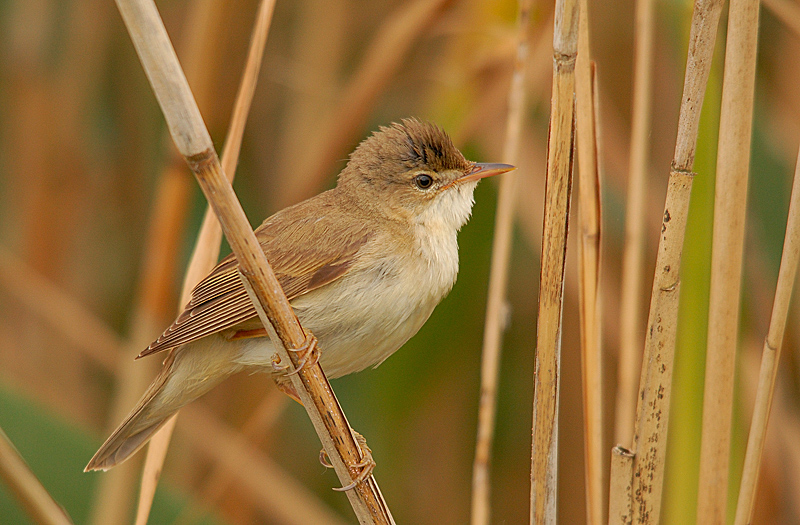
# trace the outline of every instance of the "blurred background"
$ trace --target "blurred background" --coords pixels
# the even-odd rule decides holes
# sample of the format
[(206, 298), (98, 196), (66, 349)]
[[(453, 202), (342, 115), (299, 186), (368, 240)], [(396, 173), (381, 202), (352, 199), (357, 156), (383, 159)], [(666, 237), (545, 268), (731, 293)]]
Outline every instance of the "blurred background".
[[(134, 504), (142, 455), (109, 474), (81, 472), (94, 451), (135, 402), (160, 365), (160, 357), (134, 362), (133, 357), (164, 330), (177, 312), (180, 283), (206, 203), (184, 162), (176, 159), (163, 119), (115, 6), (109, 1), (0, 0), (0, 424), (46, 487), (77, 523), (128, 523)], [(376, 127), (411, 115), (443, 125), (471, 160), (502, 162), (508, 90), (516, 48), (515, 1), (380, 0), (305, 0), (277, 3), (234, 186), (253, 226), (277, 210), (332, 186), (350, 151)], [(375, 475), (398, 523), (460, 524), (468, 521), (479, 384), (480, 356), (496, 197), (496, 180), (478, 186), (473, 218), (460, 234), (461, 269), (458, 283), (417, 336), (380, 367), (332, 382), (352, 426), (366, 436), (378, 465)], [(286, 510), (314, 507), (327, 523), (356, 521), (344, 495), (330, 491), (339, 481), (317, 461), (320, 445), (303, 409), (279, 395), (265, 376), (235, 376), (180, 414), (152, 516), (151, 523), (287, 523)], [(800, 39), (783, 17), (800, 10), (797, 0), (770, 0), (762, 10), (731, 478), (738, 484), (762, 342), (768, 328), (800, 131)], [(546, 143), (552, 63), (552, 2), (533, 3), (516, 220), (493, 466), (493, 523), (528, 522), (532, 383)], [(697, 149), (695, 181), (684, 253), (681, 308), (663, 518), (664, 523), (695, 522), (717, 134), (725, 27), (724, 14)], [(598, 70), (603, 172), (603, 336), (607, 450), (611, 449), (619, 330), (619, 294), (631, 115), (634, 9), (632, 0), (610, 0), (590, 5), (591, 50)], [(158, 4), (214, 141), (221, 152), (257, 6), (256, 0), (162, 0)], [(648, 178), (646, 299), (649, 291), (677, 122), (692, 5), (684, 1), (657, 2), (650, 172)], [(756, 510), (757, 523), (800, 523), (800, 308), (791, 310)], [(559, 512), (561, 524), (585, 521), (576, 254), (573, 234), (568, 252), (563, 341), (560, 423)], [(0, 485), (0, 522), (26, 523), (27, 518), (7, 489)], [(282, 491), (269, 483), (294, 487), (281, 510), (267, 496)]]

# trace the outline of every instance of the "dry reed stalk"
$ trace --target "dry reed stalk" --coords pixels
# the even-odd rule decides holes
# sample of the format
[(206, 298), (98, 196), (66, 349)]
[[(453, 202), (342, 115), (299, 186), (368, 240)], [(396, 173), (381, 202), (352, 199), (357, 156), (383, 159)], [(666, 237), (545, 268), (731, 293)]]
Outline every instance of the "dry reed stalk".
[(620, 306), (620, 340), (614, 435), (616, 443), (629, 446), (632, 439), (642, 355), (643, 331), (643, 293), (645, 256), (646, 197), (649, 161), (653, 80), (654, 29), (655, 17), (654, 0), (637, 0), (635, 10), (633, 105), (625, 227), (622, 268)]
[[(253, 32), (242, 78), (234, 105), (231, 121), (223, 152), (223, 170), (227, 174), (229, 182), (233, 180), (245, 125), (254, 94), (275, 4), (275, 0), (262, 0), (257, 11)], [(181, 294), (180, 305), (187, 304), (193, 288), (215, 265), (218, 258), (222, 232), (218, 221), (209, 205), (206, 211), (184, 279)], [(142, 476), (136, 524), (146, 523), (176, 420), (173, 416), (168, 423), (152, 438), (148, 447)]]
[(698, 523), (722, 523), (726, 521), (731, 434), (732, 430), (734, 379), (738, 333), (742, 266), (755, 80), (759, 6), (758, 0), (732, 0), (730, 4), (721, 105), (714, 212), (713, 244), (712, 249), (708, 331), (697, 515)]
[(587, 524), (598, 525), (604, 522), (604, 469), (601, 325), (602, 316), (600, 286), (601, 260), (601, 212), (599, 148), (597, 131), (599, 127), (597, 118), (598, 98), (596, 72), (590, 55), (588, 0), (580, 0), (580, 18), (576, 67), (576, 139), (578, 158), (578, 237), (577, 241), (579, 288), (578, 299), (580, 316), (582, 385), (584, 421), (584, 453)]
[(561, 329), (567, 233), (571, 193), (574, 133), (575, 63), (577, 51), (579, 9), (577, 0), (557, 0), (555, 10), (553, 48), (553, 80), (544, 211), (536, 353), (534, 368), (534, 384), (530, 523), (556, 523), (558, 435)]
[[(239, 262), (242, 281), (283, 362), (290, 363), (297, 373), (291, 376), (291, 381), (309, 415), (339, 478), (347, 486), (361, 474), (360, 464), (363, 455), (318, 363), (297, 369), (303, 356), (286, 350), (306, 347), (308, 352), (314, 350), (315, 340), (302, 329), (263, 253), (242, 209), (225, 175), (176, 57), (157, 10), (151, 0), (117, 0), (117, 4), (163, 112), (174, 141), (195, 175), (204, 193), (217, 214), (225, 234)], [(393, 521), (373, 478), (369, 477), (346, 492), (360, 523), (389, 523)]]
[[(609, 509), (622, 509), (621, 514), (616, 513), (610, 517), (615, 520), (624, 515), (624, 509), (631, 507), (630, 523), (658, 523), (660, 515), (675, 345), (680, 286), (679, 273), (693, 178), (692, 169), (701, 109), (710, 70), (717, 28), (723, 0), (697, 0), (694, 7), (675, 151), (669, 178), (648, 319), (632, 450), (634, 456), (632, 473), (618, 472), (622, 465), (620, 461), (612, 461), (611, 479), (617, 486), (630, 486), (629, 492), (611, 492)], [(620, 481), (628, 474), (632, 482), (626, 485)]]
[(106, 371), (113, 372), (117, 365), (117, 359), (124, 342), (101, 320), (59, 287), (44, 278), (4, 247), (0, 247), (0, 285), (23, 306), (46, 323), (52, 326), (76, 348)]
[(735, 519), (736, 525), (744, 525), (752, 521), (756, 497), (756, 490), (769, 417), (773, 399), (782, 343), (800, 255), (800, 155), (799, 153), (795, 172), (783, 251), (769, 328), (764, 344), (752, 418), (738, 500)]
[(795, 2), (788, 0), (762, 0), (763, 5), (768, 9), (784, 24), (792, 30), (795, 34), (800, 35), (800, 6)]
[(246, 438), (217, 419), (210, 412), (191, 406), (181, 412), (187, 424), (184, 428), (191, 429), (203, 428), (205, 432), (185, 431), (185, 436), (197, 450), (214, 461), (230, 479), (235, 480), (239, 488), (251, 494), (257, 506), (269, 520), (280, 523), (300, 525), (309, 524), (323, 524), (340, 525), (346, 522), (312, 493), (256, 447), (248, 442)]
[(304, 138), (309, 148), (301, 159), (293, 177), (294, 185), (285, 187), (285, 194), (281, 195), (283, 205), (293, 204), (316, 193), (329, 175), (332, 167), (356, 139), (375, 101), (386, 88), (419, 38), (440, 18), (452, 0), (416, 0), (398, 8), (387, 17), (366, 51), (359, 67), (339, 98), (340, 102), (335, 110), (314, 129), (312, 135)]
[(6, 485), (33, 521), (38, 524), (49, 525), (65, 525), (73, 523), (66, 512), (51, 496), (25, 462), (7, 436), (0, 427), (0, 480), (4, 481)]
[[(118, 422), (122, 420), (144, 391), (157, 370), (157, 360), (133, 365), (133, 358), (149, 344), (162, 326), (168, 321), (174, 299), (172, 282), (177, 268), (176, 263), (178, 259), (176, 252), (184, 232), (190, 189), (190, 182), (183, 170), (175, 165), (163, 174), (158, 186), (143, 254), (141, 275), (134, 307), (132, 311), (130, 333), (123, 352), (119, 353), (116, 369), (116, 392), (111, 402), (111, 409), (109, 414), (110, 432)], [(141, 459), (137, 458), (100, 477), (91, 512), (90, 523), (122, 523), (128, 520), (134, 497)]]
[[(507, 311), (506, 293), (513, 226), (514, 208), (516, 197), (516, 173), (500, 179), (494, 232), (481, 365), (481, 385), (478, 412), (478, 424), (472, 481), (471, 524), (484, 525), (490, 522), (491, 510), (490, 469), (496, 417), (497, 390), (503, 333), (506, 327)], [(516, 58), (508, 96), (508, 111), (506, 123), (503, 161), (516, 166), (519, 162), (519, 147), (525, 109), (525, 66), (527, 61), (531, 0), (521, 0), (518, 5)]]

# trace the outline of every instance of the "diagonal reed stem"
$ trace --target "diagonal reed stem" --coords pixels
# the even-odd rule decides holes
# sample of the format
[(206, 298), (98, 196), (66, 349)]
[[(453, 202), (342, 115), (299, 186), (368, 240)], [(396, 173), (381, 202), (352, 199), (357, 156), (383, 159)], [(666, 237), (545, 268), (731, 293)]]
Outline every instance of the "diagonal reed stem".
[[(247, 116), (253, 97), (276, 0), (262, 0), (259, 6), (244, 71), (235, 102), (227, 139), (223, 151), (223, 167), (231, 182), (234, 175)], [(215, 266), (218, 257), (222, 233), (219, 223), (209, 205), (206, 210), (201, 227), (184, 280), (179, 305), (188, 303), (192, 288)], [(151, 440), (147, 450), (141, 482), (139, 501), (137, 508), (136, 523), (142, 525), (146, 523), (176, 420), (174, 416)]]
[(555, 10), (553, 50), (553, 78), (544, 211), (536, 353), (534, 368), (534, 381), (531, 489), (531, 524), (554, 524), (556, 520), (560, 357), (565, 260), (573, 165), (575, 77), (575, 62), (577, 51), (579, 8), (577, 0), (557, 0)]
[[(302, 348), (307, 341), (314, 342), (301, 326), (267, 261), (213, 149), (213, 144), (189, 88), (154, 3), (147, 0), (117, 0), (117, 4), (166, 119), (173, 139), (195, 175), (204, 193), (217, 214), (224, 232), (239, 262), (242, 281), (281, 359), (297, 368), (302, 357), (286, 350)], [(291, 379), (332, 463), (337, 474), (344, 485), (349, 485), (361, 472), (359, 464), (363, 457), (345, 417), (318, 363), (313, 366), (302, 368)], [(374, 479), (372, 476), (346, 492), (360, 523), (389, 523), (393, 521)]]
[(799, 152), (795, 172), (783, 250), (768, 334), (764, 342), (754, 408), (746, 452), (735, 518), (736, 525), (746, 525), (752, 521), (756, 494), (756, 490), (769, 417), (773, 399), (782, 343), (800, 256), (800, 154)]
[(55, 501), (28, 466), (2, 429), (0, 429), (0, 481), (3, 481), (34, 522), (43, 525), (70, 525), (72, 522), (64, 509)]
[(709, 296), (709, 314), (697, 515), (699, 523), (722, 523), (726, 522), (731, 433), (733, 417), (734, 377), (738, 336), (742, 267), (755, 81), (759, 10), (759, 0), (732, 0), (729, 5), (729, 14), (721, 106), (714, 211), (713, 241), (711, 264), (712, 269)]
[[(471, 523), (475, 525), (489, 524), (491, 515), (490, 490), (490, 468), (496, 416), (497, 392), (502, 338), (507, 318), (506, 294), (516, 192), (516, 173), (511, 173), (500, 180), (496, 219), (492, 249), (492, 262), (490, 272), (481, 366), (481, 385), (478, 414), (478, 426), (472, 483)], [(525, 66), (527, 59), (531, 0), (520, 0), (517, 21), (517, 51), (508, 97), (509, 101), (503, 157), (503, 162), (518, 166), (520, 136), (523, 123), (525, 103)]]

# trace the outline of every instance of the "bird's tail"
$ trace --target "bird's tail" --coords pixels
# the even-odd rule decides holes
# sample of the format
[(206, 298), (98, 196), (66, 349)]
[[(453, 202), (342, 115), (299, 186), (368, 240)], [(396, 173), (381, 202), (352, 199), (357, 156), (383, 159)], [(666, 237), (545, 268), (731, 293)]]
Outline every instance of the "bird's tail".
[(205, 393), (229, 376), (241, 368), (223, 354), (215, 356), (211, 348), (188, 348), (184, 347), (172, 351), (165, 361), (162, 370), (139, 401), (137, 405), (94, 455), (84, 470), (107, 470), (127, 459), (145, 445), (154, 434), (182, 407)]

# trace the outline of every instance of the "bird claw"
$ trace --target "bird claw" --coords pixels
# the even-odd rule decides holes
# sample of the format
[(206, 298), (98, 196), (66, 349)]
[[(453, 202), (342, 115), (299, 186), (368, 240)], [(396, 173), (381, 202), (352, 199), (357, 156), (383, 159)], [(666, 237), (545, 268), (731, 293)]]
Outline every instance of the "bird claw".
[(288, 364), (284, 366), (280, 365), (281, 359), (278, 354), (273, 355), (272, 360), (272, 367), (275, 372), (283, 373), (287, 377), (295, 375), (306, 368), (316, 365), (319, 360), (319, 350), (316, 337), (312, 334), (308, 334), (303, 344), (298, 348), (290, 348), (286, 350), (290, 352), (302, 353), (299, 363), (293, 371), (286, 373), (285, 371), (289, 368)]
[(288, 351), (298, 353), (301, 357), (300, 361), (295, 370), (286, 374), (287, 377), (298, 374), (299, 372), (308, 367), (312, 367), (318, 363), (319, 359), (319, 350), (316, 337), (312, 334), (307, 334), (305, 341), (301, 347), (294, 349), (288, 349)]
[[(354, 437), (359, 446), (362, 458), (359, 462), (352, 465), (348, 465), (348, 468), (355, 468), (361, 471), (350, 484), (339, 488), (333, 488), (334, 491), (344, 492), (353, 489), (359, 484), (367, 480), (372, 474), (376, 464), (373, 458), (371, 449), (367, 445), (365, 438), (360, 434), (353, 430)], [(319, 457), (321, 464), (327, 468), (333, 468), (326, 451), (322, 450)]]
[(271, 365), (274, 371), (277, 372), (284, 372), (289, 368), (288, 366), (280, 365), (281, 359), (279, 355), (275, 354), (274, 354), (271, 360)]
[(319, 462), (326, 468), (333, 468), (333, 466), (326, 451), (323, 448), (320, 452), (319, 457)]

